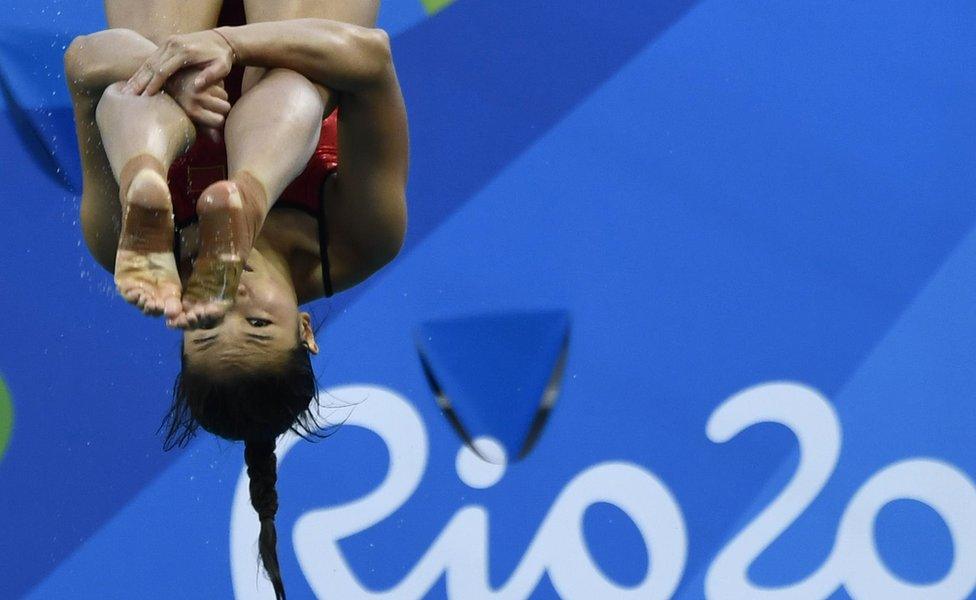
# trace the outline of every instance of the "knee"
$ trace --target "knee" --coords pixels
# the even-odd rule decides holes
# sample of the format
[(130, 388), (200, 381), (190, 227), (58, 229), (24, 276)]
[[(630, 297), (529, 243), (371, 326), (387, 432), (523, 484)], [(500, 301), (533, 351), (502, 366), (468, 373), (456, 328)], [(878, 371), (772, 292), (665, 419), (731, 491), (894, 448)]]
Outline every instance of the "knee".
[(91, 87), (99, 68), (92, 59), (92, 44), (97, 43), (96, 34), (82, 35), (74, 38), (67, 48), (64, 55), (64, 69), (69, 89), (76, 91), (86, 90)]
[(124, 84), (123, 82), (117, 82), (108, 86), (102, 93), (95, 110), (96, 122), (102, 127), (106, 118), (110, 119), (120, 109), (120, 105), (125, 101), (125, 97), (121, 90)]
[(131, 43), (127, 38), (142, 38), (135, 31), (124, 29), (110, 29), (74, 38), (67, 48), (64, 55), (64, 67), (69, 87), (75, 90), (79, 90), (94, 87), (105, 79), (114, 66), (107, 62), (112, 55), (109, 49), (122, 45), (122, 40)]
[(89, 36), (85, 35), (81, 35), (74, 38), (67, 48), (64, 55), (64, 63), (65, 73), (68, 77), (69, 85), (73, 82), (79, 82), (85, 74), (85, 57), (87, 44)]
[(324, 110), (324, 102), (316, 86), (306, 77), (294, 71), (288, 69), (276, 68), (268, 71), (263, 78), (274, 90), (277, 98), (276, 109), (282, 113), (303, 121), (309, 119), (321, 120)]

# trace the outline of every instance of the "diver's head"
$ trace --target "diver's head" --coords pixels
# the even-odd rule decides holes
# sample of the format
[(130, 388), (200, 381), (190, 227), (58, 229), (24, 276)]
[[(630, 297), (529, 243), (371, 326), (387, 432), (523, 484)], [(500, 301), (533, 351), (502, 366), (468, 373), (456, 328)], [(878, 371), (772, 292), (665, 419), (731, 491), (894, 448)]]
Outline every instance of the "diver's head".
[(287, 273), (258, 257), (243, 276), (234, 306), (219, 324), (211, 328), (186, 332), (183, 337), (180, 372), (176, 378), (173, 402), (162, 427), (165, 431), (165, 450), (185, 445), (200, 428), (223, 438), (244, 441), (251, 502), (260, 519), (259, 554), (278, 598), (285, 596), (276, 550), (275, 514), (277, 510), (275, 438), (289, 430), (305, 437), (322, 437), (313, 407), (317, 408), (318, 389), (310, 357), (318, 351), (309, 314), (298, 310), (296, 293)]
[(275, 437), (291, 428), (317, 397), (317, 388), (310, 358), (318, 349), (309, 313), (299, 311), (295, 292), (287, 267), (268, 260), (256, 252), (242, 276), (234, 305), (219, 324), (209, 328), (187, 331), (183, 337), (180, 372), (174, 387), (174, 401), (170, 411), (166, 447), (182, 445), (193, 435), (197, 426), (226, 439), (241, 440)]
[(257, 372), (282, 370), (298, 348), (314, 353), (318, 351), (309, 313), (299, 311), (295, 290), (287, 264), (273, 261), (254, 251), (241, 277), (234, 304), (220, 323), (212, 327), (187, 331), (183, 337), (184, 370), (189, 370), (214, 379), (234, 379)]

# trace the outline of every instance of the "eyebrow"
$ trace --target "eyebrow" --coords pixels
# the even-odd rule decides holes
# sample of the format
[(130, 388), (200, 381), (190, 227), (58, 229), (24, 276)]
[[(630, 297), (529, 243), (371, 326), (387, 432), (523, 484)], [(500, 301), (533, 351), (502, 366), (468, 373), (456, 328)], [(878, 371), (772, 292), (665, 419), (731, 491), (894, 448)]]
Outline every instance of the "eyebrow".
[(263, 341), (269, 341), (274, 339), (273, 336), (267, 335), (263, 335), (249, 332), (245, 334), (248, 338)]
[(218, 337), (217, 333), (210, 336), (198, 338), (191, 341), (195, 345), (200, 345), (204, 344), (208, 342), (213, 342)]

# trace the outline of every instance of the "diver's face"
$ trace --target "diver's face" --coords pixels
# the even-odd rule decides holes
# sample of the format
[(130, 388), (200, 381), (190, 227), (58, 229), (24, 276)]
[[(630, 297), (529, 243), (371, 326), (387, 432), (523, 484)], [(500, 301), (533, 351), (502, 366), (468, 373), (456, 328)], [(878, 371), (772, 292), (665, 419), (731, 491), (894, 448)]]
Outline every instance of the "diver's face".
[(294, 292), (274, 271), (261, 264), (243, 273), (234, 306), (227, 314), (221, 323), (211, 328), (188, 331), (183, 337), (183, 351), (196, 368), (216, 373), (273, 368), (283, 363), (297, 344), (304, 344), (313, 352), (317, 352), (308, 313), (300, 313)]

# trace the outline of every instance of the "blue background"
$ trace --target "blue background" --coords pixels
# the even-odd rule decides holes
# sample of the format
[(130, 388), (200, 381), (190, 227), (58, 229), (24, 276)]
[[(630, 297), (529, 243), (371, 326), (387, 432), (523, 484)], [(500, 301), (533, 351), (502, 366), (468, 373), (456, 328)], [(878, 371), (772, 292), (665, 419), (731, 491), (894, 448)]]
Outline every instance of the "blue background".
[[(757, 584), (786, 585), (814, 571), (830, 552), (838, 519), (854, 492), (876, 471), (904, 457), (934, 456), (976, 475), (973, 428), (976, 272), (976, 69), (976, 5), (965, 1), (776, 3), (722, 0), (641, 2), (462, 0), (431, 16), (415, 0), (385, 0), (380, 25), (389, 29), (411, 121), (410, 226), (402, 255), (362, 287), (315, 305), (323, 349), (315, 363), (323, 388), (357, 382), (386, 386), (411, 399), (426, 423), (432, 452), (421, 487), (393, 518), (343, 543), (364, 584), (385, 589), (403, 578), (458, 509), (475, 502), (491, 513), (490, 570), (493, 585), (506, 581), (562, 487), (578, 473), (603, 460), (629, 460), (655, 473), (673, 490), (687, 521), (690, 554), (678, 598), (702, 598), (704, 573), (720, 549), (781, 489), (797, 460), (794, 439), (784, 428), (764, 424), (721, 446), (705, 437), (706, 418), (728, 396), (759, 382), (793, 379), (818, 389), (834, 402), (844, 428), (843, 456), (827, 488), (796, 523), (756, 561), (749, 573)], [(166, 455), (155, 432), (168, 403), (178, 360), (178, 337), (124, 305), (83, 246), (78, 223), (77, 162), (59, 57), (72, 36), (104, 27), (100, 2), (5, 2), (0, 35), (0, 240), (1, 373), (16, 413), (10, 445), (0, 460), (0, 598), (211, 598), (231, 596), (228, 529), (233, 488), (242, 465), (240, 447), (206, 437)], [(460, 442), (440, 414), (424, 378), (413, 336), (430, 320), (511, 311), (566, 311), (573, 324), (562, 394), (537, 448), (491, 489), (473, 491), (458, 481), (453, 463)], [(386, 469), (386, 452), (376, 436), (349, 426), (325, 442), (294, 449), (295, 468), (281, 472), (279, 531), (286, 532), (306, 510), (358, 498), (378, 483)], [(937, 514), (904, 500), (887, 506), (877, 523), (877, 543), (891, 570), (911, 581), (938, 581), (951, 563), (952, 544)], [(589, 546), (607, 573), (623, 584), (639, 582), (649, 560), (635, 531), (609, 506), (597, 506), (586, 517)], [(291, 598), (312, 597), (284, 533), (279, 547)], [(545, 580), (532, 597), (557, 596)], [(445, 597), (443, 580), (429, 597)]]

